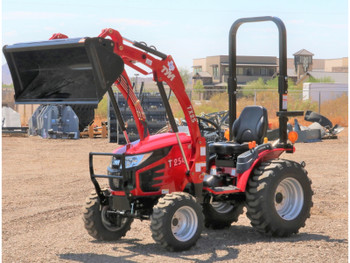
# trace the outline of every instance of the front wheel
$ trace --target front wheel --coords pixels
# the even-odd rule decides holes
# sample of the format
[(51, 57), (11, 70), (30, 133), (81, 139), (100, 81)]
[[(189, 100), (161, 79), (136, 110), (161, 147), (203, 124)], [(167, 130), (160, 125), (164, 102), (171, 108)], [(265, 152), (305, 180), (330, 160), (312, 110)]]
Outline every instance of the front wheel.
[(201, 206), (197, 203), (195, 198), (190, 194), (182, 192), (173, 192), (175, 193), (168, 194), (158, 200), (157, 205), (153, 208), (153, 212), (151, 216), (151, 226), (152, 236), (154, 240), (165, 248), (170, 251), (178, 251), (187, 250), (196, 244), (197, 241), (200, 236), (203, 229), (203, 221), (204, 219)]
[(298, 232), (300, 228), (305, 226), (305, 222), (310, 216), (310, 210), (312, 206), (312, 195), (311, 182), (307, 175), (307, 171), (299, 164), (295, 162), (286, 160), (274, 160), (268, 163), (264, 163), (254, 171), (254, 175), (249, 179), (246, 194), (247, 215), (251, 222), (252, 226), (260, 232), (270, 235), (282, 237), (289, 236)]
[(99, 201), (99, 199), (96, 192), (92, 192), (88, 198), (86, 199), (86, 203), (83, 209), (83, 219), (85, 227), (89, 234), (91, 236), (98, 240), (113, 241), (118, 240), (124, 236), (130, 229), (131, 224), (134, 219), (126, 217), (122, 217), (119, 215), (115, 215), (108, 213), (108, 206), (102, 206)]

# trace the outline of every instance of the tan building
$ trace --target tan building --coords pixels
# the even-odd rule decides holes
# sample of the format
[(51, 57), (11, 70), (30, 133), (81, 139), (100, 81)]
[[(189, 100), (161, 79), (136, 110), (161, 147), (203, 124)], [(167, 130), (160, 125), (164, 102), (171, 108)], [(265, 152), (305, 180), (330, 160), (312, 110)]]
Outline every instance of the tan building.
[(325, 62), (324, 71), (329, 72), (348, 72), (348, 58), (346, 57), (342, 58), (336, 59), (329, 59), (325, 60)]
[[(227, 55), (220, 55), (218, 56), (209, 56), (205, 58), (195, 59), (193, 61), (193, 74), (194, 84), (197, 80), (201, 80), (204, 86), (213, 88), (218, 87), (227, 86), (227, 80), (229, 72), (229, 61)], [(250, 81), (256, 80), (261, 77), (265, 80), (271, 79), (277, 70), (277, 58), (273, 56), (237, 56), (237, 81), (239, 85), (243, 85)]]
[(288, 77), (292, 79), (297, 84), (301, 82), (307, 82), (310, 77), (318, 79), (330, 79), (336, 83), (348, 83), (348, 59), (347, 57), (336, 59), (313, 59), (314, 54), (304, 49), (303, 49), (293, 54), (295, 59), (288, 59), (288, 65), (287, 63), (288, 73)]
[[(307, 80), (309, 76), (313, 76), (316, 78), (329, 76), (331, 78), (337, 83), (343, 83), (344, 79), (347, 79), (348, 69), (348, 58), (330, 59), (313, 59), (314, 54), (305, 49), (302, 49), (293, 54), (295, 58), (288, 58), (287, 63), (287, 71), (288, 77), (292, 79), (295, 83), (303, 82)], [(193, 84), (195, 84), (199, 79), (206, 88), (221, 88), (227, 86), (227, 82), (229, 67), (228, 55), (219, 55), (217, 56), (209, 56), (205, 58), (193, 59)], [(275, 77), (278, 72), (278, 58), (273, 56), (237, 56), (237, 68), (236, 72), (238, 85), (244, 85), (248, 82), (256, 80), (260, 78), (267, 80)]]

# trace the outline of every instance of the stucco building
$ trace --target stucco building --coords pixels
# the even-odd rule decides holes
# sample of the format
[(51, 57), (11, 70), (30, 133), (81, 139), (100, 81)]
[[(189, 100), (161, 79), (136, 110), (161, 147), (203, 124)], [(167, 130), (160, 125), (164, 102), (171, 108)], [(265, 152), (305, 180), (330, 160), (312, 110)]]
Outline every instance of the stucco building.
[[(229, 72), (229, 61), (227, 55), (222, 55), (218, 56), (209, 56), (205, 58), (195, 59), (193, 61), (193, 84), (198, 80), (202, 81), (204, 87), (213, 88), (218, 87), (227, 86), (227, 80)], [(237, 56), (237, 80), (238, 84), (243, 85), (250, 81), (262, 78), (265, 80), (271, 79), (273, 75), (277, 72), (277, 58), (273, 56)]]
[[(336, 59), (313, 59), (314, 54), (304, 48), (293, 54), (294, 58), (287, 58), (287, 71), (288, 77), (292, 79), (295, 83), (306, 82), (310, 76), (316, 78), (330, 78), (337, 83), (347, 83), (348, 75), (348, 57)], [(217, 56), (209, 56), (205, 58), (193, 59), (193, 84), (195, 85), (196, 81), (200, 80), (206, 89), (219, 89), (227, 86), (227, 82), (229, 67), (228, 55), (219, 55)], [(273, 56), (237, 56), (237, 81), (238, 85), (244, 85), (248, 82), (256, 80), (260, 78), (264, 79), (265, 81), (274, 77), (278, 74), (278, 58)]]

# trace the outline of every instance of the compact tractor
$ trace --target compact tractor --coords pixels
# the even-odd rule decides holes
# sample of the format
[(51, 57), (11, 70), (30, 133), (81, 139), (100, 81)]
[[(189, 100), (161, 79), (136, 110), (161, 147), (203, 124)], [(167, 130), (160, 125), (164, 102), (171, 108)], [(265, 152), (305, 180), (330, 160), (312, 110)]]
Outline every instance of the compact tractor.
[[(312, 196), (311, 182), (307, 175), (304, 162), (299, 163), (279, 158), (284, 153), (292, 153), (296, 150), (293, 145), (297, 138), (295, 132), (287, 133), (288, 117), (304, 115), (299, 111), (287, 111), (287, 80), (286, 31), (282, 21), (275, 17), (240, 18), (232, 25), (229, 35), (229, 71), (228, 86), (229, 108), (229, 141), (207, 143), (201, 132), (196, 114), (188, 96), (173, 58), (142, 42), (131, 41), (121, 36), (117, 30), (105, 29), (98, 37), (70, 38), (62, 34), (54, 34), (49, 41), (25, 43), (4, 46), (3, 50), (12, 74), (16, 103), (58, 104), (97, 104), (104, 94), (108, 93), (120, 126), (127, 142), (110, 153), (90, 153), (89, 158), (90, 177), (95, 189), (86, 202), (83, 215), (85, 227), (91, 236), (99, 240), (118, 240), (128, 232), (134, 219), (149, 220), (153, 239), (166, 249), (173, 251), (185, 250), (195, 245), (202, 232), (204, 226), (218, 229), (230, 226), (242, 213), (245, 206), (252, 225), (257, 231), (271, 236), (286, 237), (298, 232), (310, 215)], [(279, 121), (279, 139), (269, 143), (265, 137), (268, 125), (267, 110), (261, 106), (248, 106), (242, 110), (240, 116), (236, 119), (236, 33), (242, 23), (272, 21), (277, 25), (279, 32), (279, 72), (278, 76), (279, 110), (277, 114)], [(125, 70), (124, 64), (145, 75), (150, 74), (143, 68), (149, 68), (158, 87), (167, 115), (171, 130), (163, 134), (149, 135), (146, 117)], [(112, 90), (113, 83), (126, 100), (135, 120), (140, 139), (131, 143), (126, 132), (126, 126)], [(189, 134), (179, 132), (163, 83), (168, 85), (181, 106), (188, 126)], [(111, 158), (106, 174), (96, 174), (93, 163), (96, 156)], [(100, 186), (100, 177), (109, 181), (108, 189)]]

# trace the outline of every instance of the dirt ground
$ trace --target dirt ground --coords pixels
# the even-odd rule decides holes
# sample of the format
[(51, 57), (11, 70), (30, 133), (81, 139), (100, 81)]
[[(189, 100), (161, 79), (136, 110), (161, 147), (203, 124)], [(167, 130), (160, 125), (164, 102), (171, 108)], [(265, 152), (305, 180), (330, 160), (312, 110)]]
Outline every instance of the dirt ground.
[[(306, 162), (309, 175), (313, 182), (312, 186), (315, 193), (311, 217), (299, 234), (288, 238), (268, 238), (257, 233), (250, 225), (249, 221), (245, 215), (241, 215), (239, 221), (228, 229), (220, 230), (204, 230), (196, 246), (189, 251), (172, 253), (166, 251), (156, 244), (152, 239), (148, 221), (134, 221), (130, 230), (124, 238), (117, 242), (99, 242), (90, 237), (84, 228), (82, 218), (82, 206), (93, 187), (89, 178), (88, 155), (89, 151), (102, 152), (110, 152), (115, 148), (115, 144), (109, 144), (106, 139), (46, 140), (36, 137), (25, 138), (11, 137), (2, 137), (2, 256), (3, 262), (149, 262), (295, 262), (348, 262), (348, 132), (346, 128), (337, 140), (326, 140), (322, 142), (296, 145), (297, 151), (294, 155), (283, 154), (283, 158)], [(107, 164), (101, 158), (96, 161), (99, 170), (104, 172)]]

